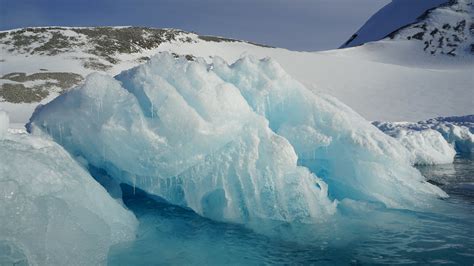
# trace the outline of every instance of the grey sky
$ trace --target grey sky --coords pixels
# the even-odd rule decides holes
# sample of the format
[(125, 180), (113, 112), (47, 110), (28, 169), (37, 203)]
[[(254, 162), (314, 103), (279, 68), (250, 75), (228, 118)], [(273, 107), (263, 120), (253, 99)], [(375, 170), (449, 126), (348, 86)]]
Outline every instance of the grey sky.
[(371, 15), (391, 0), (227, 0), (82, 0), (0, 0), (0, 30), (29, 26), (84, 26), (129, 25), (178, 28), (203, 34), (223, 36), (297, 50), (320, 50), (336, 48), (349, 38)]

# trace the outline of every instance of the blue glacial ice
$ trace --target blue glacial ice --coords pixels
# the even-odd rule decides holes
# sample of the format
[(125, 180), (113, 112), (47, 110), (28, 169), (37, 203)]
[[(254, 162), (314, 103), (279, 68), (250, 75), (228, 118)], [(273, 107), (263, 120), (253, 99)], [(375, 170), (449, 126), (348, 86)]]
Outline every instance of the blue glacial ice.
[(112, 198), (108, 194), (65, 150), (53, 141), (25, 134), (8, 134), (8, 117), (5, 112), (0, 111), (0, 265), (102, 265), (106, 263), (109, 247), (120, 242), (134, 239), (137, 221), (133, 214)]
[(30, 132), (38, 135), (47, 134), (72, 154), (94, 168), (103, 170), (119, 183), (123, 182), (165, 199), (171, 203), (191, 208), (199, 214), (216, 220), (247, 223), (263, 220), (311, 223), (325, 220), (336, 212), (338, 202), (345, 199), (377, 202), (388, 207), (415, 209), (431, 206), (435, 198), (448, 196), (441, 189), (425, 181), (424, 177), (413, 167), (409, 151), (396, 140), (384, 134), (349, 108), (332, 97), (311, 92), (291, 77), (274, 60), (245, 57), (230, 65), (217, 57), (211, 65), (200, 59), (192, 62), (163, 53), (154, 57), (147, 63), (122, 73), (115, 78), (97, 74), (90, 75), (83, 85), (71, 90), (36, 110), (28, 126)]

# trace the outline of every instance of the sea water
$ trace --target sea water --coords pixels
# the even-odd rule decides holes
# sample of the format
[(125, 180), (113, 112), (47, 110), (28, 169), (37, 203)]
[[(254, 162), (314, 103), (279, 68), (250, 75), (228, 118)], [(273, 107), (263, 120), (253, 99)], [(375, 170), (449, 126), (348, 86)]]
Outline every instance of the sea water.
[[(419, 167), (420, 171), (433, 183), (438, 185), (451, 196), (444, 201), (443, 209), (423, 212), (388, 209), (374, 204), (342, 201), (335, 219), (315, 226), (302, 225), (276, 226), (271, 230), (288, 233), (276, 234), (257, 233), (240, 225), (213, 221), (199, 216), (191, 210), (172, 205), (159, 198), (150, 196), (138, 189), (128, 186), (122, 186), (124, 203), (134, 212), (140, 222), (136, 240), (114, 246), (109, 253), (109, 265), (139, 265), (194, 264), (218, 265), (227, 264), (316, 264), (320, 265), (349, 264), (402, 264), (411, 263), (424, 264), (453, 263), (471, 266), (474, 262), (474, 159), (457, 158), (453, 164)], [(295, 237), (291, 239), (291, 232), (296, 232)]]

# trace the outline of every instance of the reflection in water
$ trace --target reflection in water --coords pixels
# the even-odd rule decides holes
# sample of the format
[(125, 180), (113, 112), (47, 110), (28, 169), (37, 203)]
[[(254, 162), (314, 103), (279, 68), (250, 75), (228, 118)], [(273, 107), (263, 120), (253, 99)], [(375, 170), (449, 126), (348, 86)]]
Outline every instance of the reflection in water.
[(474, 157), (472, 158), (456, 158), (454, 163), (450, 164), (431, 166), (420, 166), (419, 169), (422, 174), (442, 188), (455, 200), (460, 200), (457, 198), (461, 198), (460, 204), (462, 204), (464, 200), (472, 204), (474, 203)]

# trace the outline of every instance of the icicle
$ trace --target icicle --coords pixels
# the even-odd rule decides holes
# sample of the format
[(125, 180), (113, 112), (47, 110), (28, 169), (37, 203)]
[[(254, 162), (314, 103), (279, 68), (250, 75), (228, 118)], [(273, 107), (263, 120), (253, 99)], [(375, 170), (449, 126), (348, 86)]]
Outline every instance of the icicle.
[(154, 104), (152, 100), (151, 102), (151, 117), (153, 120), (154, 116)]
[(63, 128), (61, 123), (58, 123), (59, 139), (60, 144), (62, 145), (63, 143), (63, 138), (62, 134), (63, 136), (62, 132)]
[(137, 194), (136, 193), (136, 176), (133, 176), (132, 180), (133, 178), (133, 195)]
[(102, 99), (98, 99), (97, 102), (97, 106), (98, 106), (96, 114), (97, 114), (97, 121), (100, 121), (100, 113), (102, 112), (102, 108), (103, 104), (102, 103)]
[(102, 143), (102, 163), (105, 163), (106, 161), (106, 155), (105, 144)]

